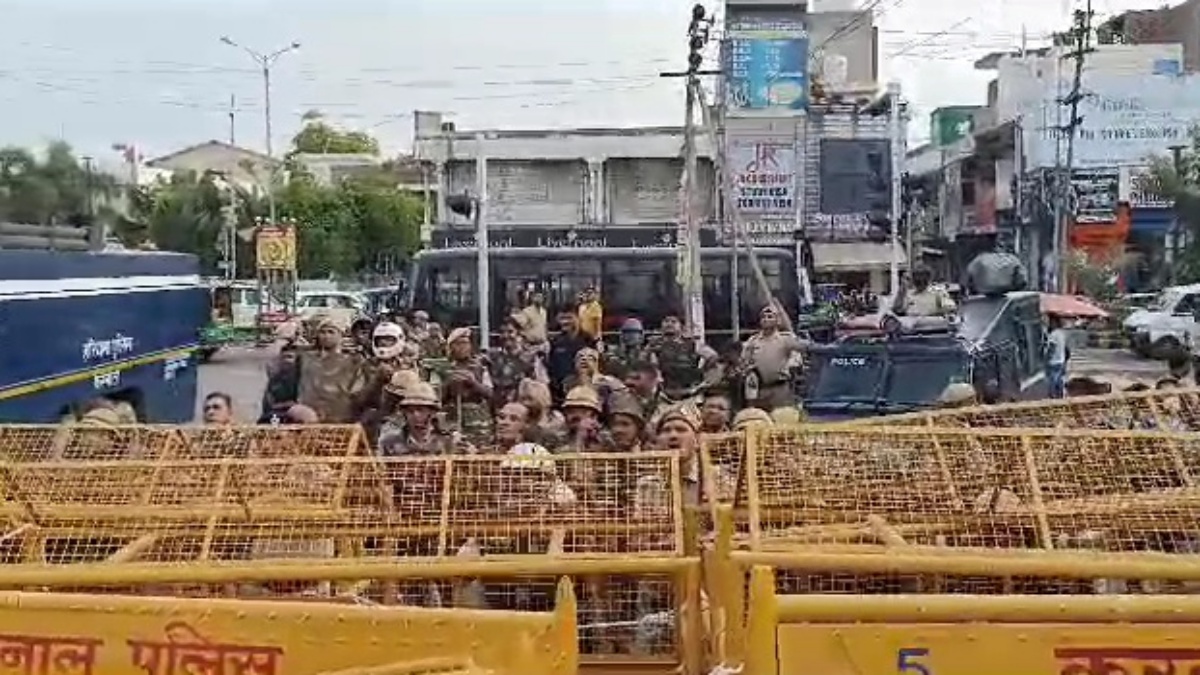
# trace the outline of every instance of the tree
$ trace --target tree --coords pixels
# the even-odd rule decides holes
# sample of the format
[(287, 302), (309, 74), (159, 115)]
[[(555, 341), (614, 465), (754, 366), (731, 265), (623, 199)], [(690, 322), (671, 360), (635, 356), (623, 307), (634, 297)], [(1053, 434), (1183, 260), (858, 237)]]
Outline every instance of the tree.
[(1139, 186), (1144, 192), (1175, 203), (1175, 211), (1180, 223), (1186, 244), (1173, 265), (1172, 275), (1174, 283), (1188, 283), (1200, 281), (1200, 126), (1191, 130), (1187, 144), (1180, 153), (1177, 166), (1174, 157), (1160, 156), (1152, 158), (1150, 168)]
[(340, 129), (324, 120), (323, 116), (317, 111), (310, 111), (304, 115), (302, 128), (292, 139), (292, 153), (323, 154), (361, 154), (380, 155), (380, 150), (378, 141), (365, 132)]
[(153, 185), (134, 189), (130, 196), (130, 217), (122, 221), (118, 229), (118, 235), (126, 245), (136, 245), (148, 240), (160, 249), (197, 254), (205, 274), (217, 274), (220, 256), (219, 237), (225, 226), (221, 209), (227, 198), (211, 175), (199, 175), (189, 172), (176, 174)]
[(0, 148), (0, 220), (36, 224), (86, 224), (93, 217), (110, 218), (113, 214), (108, 202), (117, 192), (115, 179), (110, 176), (93, 172), (79, 162), (68, 144), (56, 142), (49, 145), (41, 158), (29, 150), (17, 147)]

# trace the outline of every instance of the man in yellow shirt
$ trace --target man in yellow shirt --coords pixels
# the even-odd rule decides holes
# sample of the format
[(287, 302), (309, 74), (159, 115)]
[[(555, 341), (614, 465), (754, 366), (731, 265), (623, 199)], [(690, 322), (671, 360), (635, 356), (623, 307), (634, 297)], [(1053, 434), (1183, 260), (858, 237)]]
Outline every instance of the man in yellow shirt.
[(602, 339), (603, 321), (603, 310), (596, 287), (590, 286), (581, 293), (578, 308), (579, 330), (592, 340), (598, 340)]

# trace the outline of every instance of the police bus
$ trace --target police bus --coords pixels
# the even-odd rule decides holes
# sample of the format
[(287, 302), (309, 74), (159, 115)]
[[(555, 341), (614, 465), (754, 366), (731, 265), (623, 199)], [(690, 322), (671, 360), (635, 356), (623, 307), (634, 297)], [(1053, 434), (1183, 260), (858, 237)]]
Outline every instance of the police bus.
[[(656, 329), (667, 314), (680, 314), (684, 304), (677, 280), (677, 249), (672, 245), (612, 246), (602, 239), (584, 240), (582, 244), (563, 246), (505, 246), (507, 239), (492, 240), (501, 244), (489, 249), (491, 325), (496, 326), (518, 303), (523, 293), (537, 291), (544, 296), (549, 316), (574, 308), (579, 293), (590, 286), (599, 290), (605, 313), (605, 331), (617, 330), (626, 317), (640, 318), (648, 329)], [(408, 308), (424, 310), (445, 327), (478, 324), (477, 250), (473, 246), (423, 250), (414, 257), (406, 290)], [(717, 336), (730, 336), (733, 328), (733, 250), (728, 247), (711, 246), (701, 249), (706, 330)], [(792, 314), (800, 303), (794, 253), (782, 248), (756, 249), (756, 256), (772, 292)], [(738, 310), (742, 332), (754, 329), (763, 301), (747, 255), (743, 250), (738, 261)]]
[[(40, 234), (51, 227), (0, 224), (0, 367), (0, 422), (55, 423), (98, 396), (130, 404), (143, 422), (182, 423), (194, 420), (198, 382), (195, 361), (199, 333), (209, 318), (208, 292), (202, 284), (197, 256), (163, 252), (92, 250), (83, 233), (56, 227), (58, 240), (49, 240)], [(4, 236), (9, 229), (25, 233), (18, 236)]]

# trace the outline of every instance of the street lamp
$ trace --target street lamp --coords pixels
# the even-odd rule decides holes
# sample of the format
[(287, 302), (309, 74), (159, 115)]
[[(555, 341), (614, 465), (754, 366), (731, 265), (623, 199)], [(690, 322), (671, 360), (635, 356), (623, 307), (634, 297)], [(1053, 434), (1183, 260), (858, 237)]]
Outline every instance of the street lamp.
[(260, 67), (263, 79), (264, 93), (264, 115), (266, 150), (269, 161), (269, 179), (267, 183), (267, 192), (269, 215), (269, 221), (273, 226), (277, 220), (275, 196), (276, 165), (274, 160), (272, 134), (273, 132), (271, 98), (271, 68), (280, 57), (288, 53), (299, 49), (301, 45), (295, 41), (284, 47), (268, 53), (262, 53), (238, 43), (227, 36), (221, 36), (220, 41), (229, 46), (241, 49), (253, 58)]

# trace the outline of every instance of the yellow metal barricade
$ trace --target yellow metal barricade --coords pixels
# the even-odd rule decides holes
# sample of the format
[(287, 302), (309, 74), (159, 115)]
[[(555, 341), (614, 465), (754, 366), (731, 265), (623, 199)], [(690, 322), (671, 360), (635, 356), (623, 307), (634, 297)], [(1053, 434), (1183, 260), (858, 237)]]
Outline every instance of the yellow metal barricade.
[[(241, 431), (245, 441), (223, 446), (216, 439), (238, 436), (177, 432), (171, 449), (149, 459), (9, 462), (3, 465), (7, 497), (2, 508), (11, 526), (0, 538), (0, 587), (201, 598), (252, 598), (532, 612), (553, 610), (558, 579), (571, 576), (578, 599), (579, 642), (586, 668), (596, 671), (700, 671), (705, 657), (698, 561), (685, 555), (679, 458), (669, 453), (537, 457), (471, 456), (381, 461), (356, 455), (353, 437), (333, 435), (318, 446), (301, 431), (278, 437), (267, 428)], [(276, 565), (274, 575), (221, 574), (231, 566)], [(330, 564), (364, 564), (353, 572)]]
[[(1058, 595), (897, 594), (893, 595), (779, 594), (771, 567), (754, 567), (750, 582), (749, 618), (743, 653), (738, 655), (744, 675), (775, 675), (802, 670), (841, 673), (965, 674), (1002, 675), (1013, 672), (1108, 673), (1156, 673), (1193, 672), (1200, 660), (1200, 650), (1193, 647), (1200, 638), (1200, 597), (1187, 594), (1151, 595)], [(1028, 567), (1004, 558), (998, 565), (981, 558), (960, 568), (983, 576), (1040, 572), (1081, 577), (1115, 572), (1144, 575), (1152, 571), (1147, 564), (1130, 563), (1124, 572), (1113, 565), (1089, 569), (1085, 560), (1045, 560)], [(764, 563), (825, 570), (844, 569), (846, 561), (873, 562), (874, 571), (898, 574), (939, 571), (954, 563), (953, 559), (906, 558), (886, 561), (879, 556), (844, 556), (839, 560), (797, 556), (791, 560), (780, 554), (763, 559)], [(1200, 582), (1200, 566), (1175, 561), (1158, 566), (1160, 570), (1193, 587)]]
[(367, 454), (365, 436), (359, 425), (267, 426), (167, 426), (139, 425), (99, 427), (76, 424), (57, 425), (0, 425), (0, 460), (13, 463), (118, 460), (202, 459), (233, 458), (246, 459), (291, 456), (329, 457)]
[[(997, 655), (975, 670), (1080, 666), (1084, 657), (1064, 650), (1070, 645), (1103, 645), (1114, 649), (1159, 648), (1200, 636), (1200, 604), (1190, 596), (1200, 590), (1200, 437), (1189, 433), (1039, 429), (827, 427), (764, 430), (743, 440), (741, 502), (716, 493), (718, 532), (707, 576), (724, 629), (716, 649), (726, 664), (744, 664), (748, 673), (772, 674), (805, 668), (843, 672), (876, 672), (919, 649), (933, 660), (904, 662), (901, 672), (966, 671), (972, 652)], [(1001, 655), (1021, 650), (1022, 639), (1029, 645), (1025, 660), (1005, 660)], [(1133, 629), (1121, 623), (1132, 618), (1150, 624)], [(1173, 617), (1165, 612), (1176, 599), (1182, 611)]]
[[(338, 606), (330, 604), (9, 592), (0, 593), (0, 650), (4, 655), (4, 667), (29, 672), (120, 674), (133, 672), (162, 673), (282, 673), (297, 675), (339, 672), (432, 674), (461, 672), (532, 673), (536, 675), (573, 675), (577, 668), (574, 639), (574, 609), (570, 585), (564, 583), (559, 594), (560, 608), (550, 613)], [(460, 665), (459, 671), (447, 667), (447, 658)], [(0, 568), (0, 583), (8, 584), (4, 568)], [(443, 668), (428, 660), (442, 658)]]
[(1069, 398), (930, 411), (903, 415), (873, 417), (841, 423), (836, 426), (872, 426), (877, 427), (918, 426), (960, 428), (1003, 427), (1014, 428), (1048, 428), (1114, 430), (1200, 431), (1200, 389), (1189, 388)]

